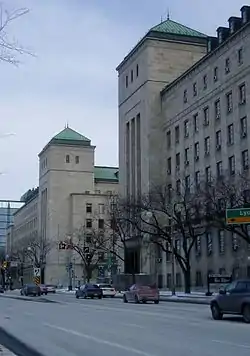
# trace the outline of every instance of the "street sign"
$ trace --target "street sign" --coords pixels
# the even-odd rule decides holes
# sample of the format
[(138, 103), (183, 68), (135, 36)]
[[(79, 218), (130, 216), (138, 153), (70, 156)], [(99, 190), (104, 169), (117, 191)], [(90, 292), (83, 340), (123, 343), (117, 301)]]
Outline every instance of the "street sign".
[(34, 277), (40, 277), (41, 275), (41, 269), (39, 268), (34, 268)]
[(208, 277), (208, 282), (211, 284), (218, 284), (231, 283), (232, 279), (232, 276), (230, 275), (213, 274), (209, 274)]
[(228, 225), (237, 224), (250, 224), (250, 208), (244, 208), (240, 209), (227, 209), (226, 212), (226, 222)]
[(40, 276), (34, 276), (33, 279), (34, 283), (37, 285), (41, 284), (40, 283)]

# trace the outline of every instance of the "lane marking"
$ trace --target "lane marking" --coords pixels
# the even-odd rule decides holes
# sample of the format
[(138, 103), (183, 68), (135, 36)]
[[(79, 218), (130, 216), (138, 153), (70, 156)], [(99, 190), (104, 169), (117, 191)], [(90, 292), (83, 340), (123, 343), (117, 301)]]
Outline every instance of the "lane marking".
[(147, 327), (138, 324), (130, 323), (121, 323), (117, 325), (120, 325), (130, 327), (134, 327), (142, 329), (144, 329)]
[(239, 347), (246, 349), (250, 349), (250, 345), (240, 344), (230, 342), (221, 340), (212, 340), (212, 342), (221, 344), (231, 346), (240, 348)]
[(91, 335), (78, 332), (77, 331), (61, 327), (56, 325), (45, 323), (42, 324), (53, 329), (57, 329), (57, 330), (87, 339), (100, 344), (105, 345), (112, 347), (118, 348), (118, 349), (132, 353), (143, 356), (155, 356), (157, 355), (150, 354), (141, 350), (137, 349), (127, 346), (117, 343), (113, 342), (103, 339), (95, 337)]

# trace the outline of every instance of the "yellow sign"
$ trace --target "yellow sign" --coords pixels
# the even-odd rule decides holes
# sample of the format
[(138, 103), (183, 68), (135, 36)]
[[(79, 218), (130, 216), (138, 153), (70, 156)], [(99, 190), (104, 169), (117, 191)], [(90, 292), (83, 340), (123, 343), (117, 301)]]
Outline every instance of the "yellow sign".
[(40, 278), (41, 277), (34, 277), (33, 280), (36, 285), (39, 285), (41, 283)]

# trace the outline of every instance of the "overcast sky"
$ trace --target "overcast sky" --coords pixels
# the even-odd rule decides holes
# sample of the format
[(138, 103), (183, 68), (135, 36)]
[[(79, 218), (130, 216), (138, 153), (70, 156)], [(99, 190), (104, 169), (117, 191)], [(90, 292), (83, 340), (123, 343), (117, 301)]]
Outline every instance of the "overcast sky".
[[(73, 128), (91, 139), (96, 148), (96, 165), (118, 165), (117, 106), (117, 75), (115, 69), (118, 64), (149, 28), (160, 22), (161, 16), (166, 16), (169, 6), (171, 19), (208, 34), (215, 35), (216, 27), (227, 24), (227, 19), (232, 15), (239, 16), (241, 6), (245, 4), (240, 0), (153, 0), (4, 0), (8, 8), (28, 7), (31, 13), (11, 23), (10, 32), (21, 44), (35, 53), (37, 58), (23, 56), (21, 65), (17, 68), (8, 64), (0, 62), (0, 173), (0, 199), (18, 199), (28, 189), (38, 185), (38, 160), (37, 155), (52, 136), (64, 128), (66, 121)], [(1, 137), (1, 135), (13, 132), (13, 136)]]

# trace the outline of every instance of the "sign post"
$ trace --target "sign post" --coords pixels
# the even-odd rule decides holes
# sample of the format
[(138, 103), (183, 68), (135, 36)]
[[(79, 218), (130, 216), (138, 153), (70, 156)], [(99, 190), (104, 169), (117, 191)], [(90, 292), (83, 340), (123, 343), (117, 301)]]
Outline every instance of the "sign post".
[(227, 284), (232, 282), (232, 275), (214, 274), (208, 274), (207, 277), (207, 291), (206, 295), (209, 296), (211, 295), (210, 286), (210, 284)]
[(243, 208), (241, 209), (227, 209), (226, 212), (226, 224), (229, 225), (235, 225), (246, 224), (250, 224), (250, 208)]
[(33, 271), (33, 277), (34, 283), (38, 285), (39, 284), (41, 283), (41, 268), (39, 268), (35, 267)]

